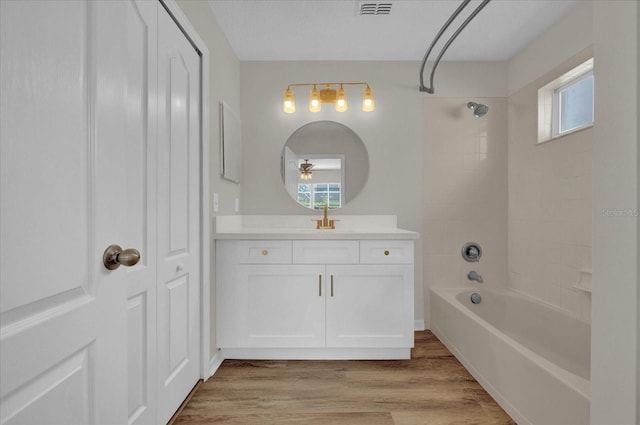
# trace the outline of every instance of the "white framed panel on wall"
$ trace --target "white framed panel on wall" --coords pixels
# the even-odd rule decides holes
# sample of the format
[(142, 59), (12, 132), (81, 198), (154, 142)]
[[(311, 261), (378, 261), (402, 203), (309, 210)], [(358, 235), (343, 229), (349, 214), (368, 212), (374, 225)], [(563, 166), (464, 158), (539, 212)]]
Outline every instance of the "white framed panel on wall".
[(220, 102), (220, 120), (221, 124), (220, 129), (221, 168), (221, 173), (224, 179), (240, 183), (242, 172), (241, 158), (242, 154), (241, 139), (241, 122), (238, 116), (226, 102)]

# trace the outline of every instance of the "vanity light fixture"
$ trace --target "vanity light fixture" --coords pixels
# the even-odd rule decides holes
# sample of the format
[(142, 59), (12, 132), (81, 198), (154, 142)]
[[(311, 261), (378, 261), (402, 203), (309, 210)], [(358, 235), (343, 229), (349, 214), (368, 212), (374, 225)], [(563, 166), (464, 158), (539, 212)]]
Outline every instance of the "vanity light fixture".
[[(348, 107), (348, 103), (346, 91), (343, 86), (350, 85), (361, 85), (365, 86), (362, 98), (362, 110), (369, 113), (375, 109), (375, 104), (372, 90), (368, 83), (364, 82), (331, 82), (327, 83), (312, 83), (290, 84), (284, 92), (283, 103), (283, 111), (290, 114), (295, 112), (295, 95), (291, 87), (301, 87), (312, 86), (309, 99), (309, 108), (310, 112), (320, 112), (322, 103), (334, 103), (336, 111), (341, 112), (347, 111)], [(318, 86), (325, 86), (319, 90)]]
[(308, 163), (308, 159), (304, 159), (305, 162), (300, 164), (299, 171), (301, 172), (300, 177), (303, 180), (311, 180), (312, 178), (312, 174), (311, 169), (313, 166), (313, 164)]

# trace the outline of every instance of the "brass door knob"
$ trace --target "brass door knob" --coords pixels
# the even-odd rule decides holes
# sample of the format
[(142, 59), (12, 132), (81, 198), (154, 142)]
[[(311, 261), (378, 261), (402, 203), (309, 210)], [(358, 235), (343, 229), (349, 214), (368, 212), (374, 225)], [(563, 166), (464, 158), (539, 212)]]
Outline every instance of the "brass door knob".
[(109, 270), (116, 270), (120, 265), (129, 266), (136, 265), (140, 259), (140, 252), (134, 248), (124, 250), (118, 245), (113, 244), (109, 246), (105, 251), (103, 255), (103, 265)]

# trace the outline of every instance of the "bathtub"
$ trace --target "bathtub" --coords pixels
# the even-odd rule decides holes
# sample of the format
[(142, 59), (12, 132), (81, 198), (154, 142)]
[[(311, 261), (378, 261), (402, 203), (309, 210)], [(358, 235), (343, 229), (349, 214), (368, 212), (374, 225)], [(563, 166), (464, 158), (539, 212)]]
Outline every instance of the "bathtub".
[[(431, 330), (518, 424), (549, 425), (588, 424), (590, 399), (590, 325), (545, 305), (538, 303), (513, 292), (495, 292), (483, 289), (473, 290), (466, 289), (432, 289), (430, 302), (431, 314)], [(482, 300), (481, 304), (472, 304), (469, 296), (474, 292), (481, 293)]]

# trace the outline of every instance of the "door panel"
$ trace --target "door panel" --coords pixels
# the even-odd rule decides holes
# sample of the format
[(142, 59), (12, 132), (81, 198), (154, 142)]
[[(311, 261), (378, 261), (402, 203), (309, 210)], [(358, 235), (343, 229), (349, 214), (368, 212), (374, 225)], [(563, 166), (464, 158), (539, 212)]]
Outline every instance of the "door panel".
[[(128, 351), (128, 410), (129, 424), (139, 420), (147, 409), (149, 402), (153, 400), (149, 393), (155, 388), (147, 386), (149, 356), (155, 352), (155, 347), (148, 344), (149, 335), (148, 330), (148, 314), (149, 304), (145, 292), (128, 298), (127, 307)], [(152, 411), (146, 415), (155, 415)]]
[[(169, 80), (166, 93), (168, 105), (167, 113), (169, 137), (169, 177), (170, 185), (169, 202), (169, 220), (170, 250), (169, 255), (177, 255), (188, 252), (189, 244), (190, 209), (189, 198), (189, 174), (191, 166), (189, 162), (190, 136), (189, 104), (192, 94), (189, 89), (191, 75), (188, 69), (182, 51), (167, 52)], [(198, 68), (191, 70), (196, 72)]]
[[(76, 424), (80, 425), (89, 423), (92, 414), (93, 404), (89, 395), (90, 370), (89, 363), (93, 360), (90, 347), (84, 347), (80, 351), (63, 359), (56, 365), (46, 371), (4, 400), (3, 409), (16, 412), (7, 423), (37, 424), (43, 421), (42, 412), (48, 412), (46, 422), (53, 424)], [(49, 406), (60, 406), (60, 409), (51, 410)]]
[(127, 233), (124, 244), (128, 247), (135, 247), (141, 251), (141, 262), (127, 270), (128, 340), (128, 423), (139, 425), (156, 423), (156, 323), (156, 279), (157, 257), (156, 214), (157, 110), (157, 21), (158, 3), (154, 1), (136, 1), (126, 1), (127, 11), (126, 23), (128, 36), (127, 53), (127, 101), (126, 105), (127, 153), (126, 185), (127, 201), (126, 217)]
[(200, 57), (165, 10), (160, 7), (158, 14), (158, 123), (158, 281), (157, 285), (158, 401), (158, 422), (166, 422), (179, 406), (200, 376), (200, 291), (199, 287), (200, 277), (200, 206), (199, 195), (200, 97)]
[(185, 366), (189, 359), (189, 318), (188, 314), (189, 310), (189, 282), (188, 275), (184, 275), (170, 282), (166, 285), (169, 308), (165, 313), (169, 327), (168, 339), (169, 345), (169, 356), (168, 360), (170, 377), (179, 373), (181, 368)]
[[(92, 293), (90, 246), (89, 230), (91, 209), (89, 188), (93, 185), (95, 169), (90, 156), (91, 145), (87, 141), (90, 123), (86, 118), (90, 88), (87, 83), (87, 68), (91, 59), (88, 55), (87, 5), (69, 2), (54, 6), (38, 3), (21, 6), (18, 2), (2, 2), (2, 156), (2, 242), (1, 251), (2, 289), (12, 295), (0, 298), (0, 309), (3, 314), (16, 318), (32, 315)], [(61, 239), (65, 241), (64, 253), (75, 260), (73, 268), (51, 253), (59, 252)], [(49, 74), (41, 69), (53, 69)], [(35, 259), (39, 267), (33, 267)]]
[(120, 213), (126, 208), (126, 197), (120, 189), (124, 184), (125, 133), (123, 129), (126, 80), (122, 52), (126, 45), (124, 35), (115, 24), (125, 18), (123, 3), (60, 1), (4, 2), (0, 4), (1, 105), (0, 156), (1, 165), (0, 196), (1, 201), (0, 238), (0, 371), (1, 423), (124, 423), (126, 419), (126, 361), (121, 349), (126, 343), (125, 275), (123, 270), (107, 271), (102, 264), (102, 253), (107, 246), (123, 239), (125, 232)]

